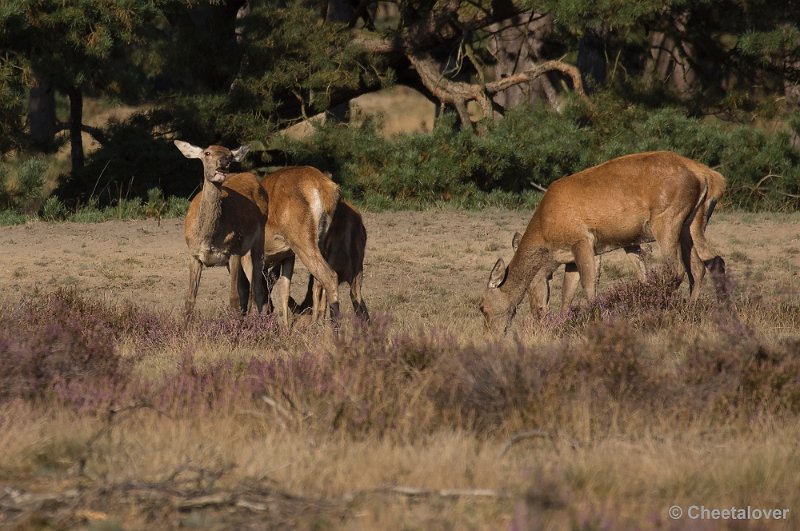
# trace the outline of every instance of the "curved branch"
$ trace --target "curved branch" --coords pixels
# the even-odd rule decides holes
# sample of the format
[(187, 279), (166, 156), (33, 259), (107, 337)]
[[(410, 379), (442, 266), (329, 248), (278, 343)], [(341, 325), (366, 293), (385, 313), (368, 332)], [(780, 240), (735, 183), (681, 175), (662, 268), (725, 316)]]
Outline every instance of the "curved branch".
[[(91, 135), (95, 141), (102, 145), (108, 144), (108, 139), (101, 129), (96, 127), (85, 124), (81, 124), (80, 127), (81, 131)], [(71, 125), (67, 123), (60, 122), (56, 124), (55, 131), (57, 133), (70, 129)]]
[(571, 79), (574, 90), (582, 97), (586, 96), (583, 86), (579, 69), (574, 66), (559, 60), (550, 60), (537, 65), (533, 68), (520, 73), (509, 76), (497, 81), (491, 82), (486, 84), (486, 91), (491, 94), (497, 93), (507, 89), (512, 86), (531, 81), (549, 71), (557, 71), (567, 76)]
[(550, 71), (557, 71), (570, 78), (573, 88), (582, 98), (586, 97), (579, 69), (574, 66), (559, 60), (546, 61), (529, 70), (481, 85), (450, 80), (443, 75), (437, 61), (428, 54), (415, 53), (414, 48), (399, 38), (389, 39), (362, 32), (353, 40), (366, 51), (374, 53), (396, 53), (405, 55), (417, 72), (423, 85), (440, 102), (451, 105), (458, 111), (463, 125), (472, 127), (465, 110), (467, 101), (476, 101), (480, 106), (484, 117), (491, 116), (492, 108), (490, 96), (519, 84), (528, 83)]
[(480, 105), (483, 117), (491, 117), (492, 109), (490, 95), (500, 92), (516, 85), (529, 82), (550, 71), (557, 71), (566, 75), (571, 79), (574, 89), (582, 98), (586, 97), (578, 67), (557, 60), (547, 61), (529, 70), (495, 81), (487, 83), (485, 86), (449, 80), (440, 73), (439, 66), (435, 60), (429, 56), (417, 56), (408, 52), (407, 57), (417, 71), (424, 86), (438, 99), (443, 103), (452, 105), (457, 109), (463, 125), (471, 126), (466, 110), (466, 102), (475, 101)]

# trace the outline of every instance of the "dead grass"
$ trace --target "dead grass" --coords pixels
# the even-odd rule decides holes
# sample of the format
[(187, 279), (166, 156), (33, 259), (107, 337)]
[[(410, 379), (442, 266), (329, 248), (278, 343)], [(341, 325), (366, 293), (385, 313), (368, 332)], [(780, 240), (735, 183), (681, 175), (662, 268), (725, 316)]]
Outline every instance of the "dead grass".
[[(658, 311), (669, 297), (623, 285), (632, 277), (622, 256), (608, 255), (618, 274), (603, 276), (600, 291), (623, 290), (617, 303), (540, 323), (522, 306), (510, 337), (493, 343), (482, 336), (476, 302), (497, 254), (510, 256), (510, 236), (525, 225), (527, 214), (502, 211), (480, 213), (435, 212), (367, 214), (369, 236), (364, 294), (375, 319), (368, 333), (349, 322), (339, 340), (318, 326), (283, 334), (266, 319), (236, 325), (222, 310), (227, 276), (222, 269), (203, 273), (199, 321), (187, 331), (176, 323), (185, 288), (184, 248), (178, 223), (35, 224), (9, 228), (12, 251), (2, 258), (4, 316), (15, 315), (16, 335), (0, 334), (14, 349), (78, 344), (61, 342), (33, 343), (20, 330), (38, 331), (31, 314), (50, 324), (51, 287), (33, 295), (40, 278), (73, 278), (77, 290), (61, 312), (68, 332), (84, 320), (114, 334), (120, 368), (86, 362), (96, 378), (124, 368), (130, 382), (146, 382), (89, 403), (77, 398), (83, 373), (68, 373), (75, 383), (53, 396), (42, 386), (40, 394), (0, 398), (0, 525), (64, 529), (87, 526), (134, 528), (237, 527), (376, 529), (547, 529), (733, 527), (736, 522), (670, 521), (665, 510), (671, 506), (791, 508), (789, 522), (749, 522), (749, 528), (795, 528), (800, 507), (797, 442), (800, 432), (796, 353), (800, 338), (797, 254), (781, 255), (780, 250), (797, 243), (799, 217), (723, 214), (712, 221), (709, 236), (728, 260), (742, 330), (717, 312), (709, 287), (696, 308), (682, 302)], [(762, 280), (747, 276), (746, 270), (770, 264)], [(738, 254), (735, 239), (760, 242)], [(63, 251), (87, 248), (87, 256)], [(141, 281), (154, 276), (156, 289)]]

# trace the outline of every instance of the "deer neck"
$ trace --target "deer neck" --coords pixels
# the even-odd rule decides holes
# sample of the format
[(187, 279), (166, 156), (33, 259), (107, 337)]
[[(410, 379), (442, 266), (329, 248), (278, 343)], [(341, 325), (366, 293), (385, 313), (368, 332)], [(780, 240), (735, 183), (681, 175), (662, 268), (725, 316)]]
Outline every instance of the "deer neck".
[(199, 239), (207, 242), (214, 241), (220, 228), (222, 217), (222, 202), (223, 194), (221, 186), (205, 180), (201, 193), (201, 199), (198, 216), (197, 228)]
[(546, 278), (553, 263), (552, 253), (543, 246), (521, 246), (508, 264), (506, 279), (500, 287), (507, 297), (512, 306), (516, 307), (522, 300), (532, 280), (536, 277)]

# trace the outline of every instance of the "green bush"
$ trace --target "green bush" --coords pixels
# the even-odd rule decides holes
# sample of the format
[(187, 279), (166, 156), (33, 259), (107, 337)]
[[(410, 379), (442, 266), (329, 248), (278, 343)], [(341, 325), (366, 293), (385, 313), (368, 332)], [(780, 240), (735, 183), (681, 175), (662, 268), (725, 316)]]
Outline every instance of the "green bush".
[[(718, 169), (729, 181), (723, 201), (725, 205), (752, 210), (796, 210), (800, 204), (800, 152), (792, 146), (791, 133), (800, 121), (797, 116), (787, 118), (785, 130), (770, 133), (751, 125), (727, 123), (714, 118), (697, 118), (678, 107), (648, 107), (632, 104), (608, 93), (596, 93), (590, 101), (568, 99), (559, 113), (545, 106), (518, 107), (480, 134), (459, 129), (455, 116), (447, 113), (440, 116), (432, 132), (384, 138), (370, 121), (359, 127), (333, 122), (320, 125), (308, 139), (297, 141), (278, 134), (263, 143), (270, 147), (261, 156), (251, 155), (251, 162), (261, 171), (271, 165), (309, 164), (332, 173), (346, 197), (373, 211), (389, 208), (423, 208), (444, 203), (465, 208), (496, 206), (532, 208), (542, 188), (559, 178), (625, 154), (651, 150), (672, 150)], [(176, 108), (137, 114), (125, 121), (112, 123), (105, 130), (108, 141), (88, 158), (85, 171), (76, 177), (63, 178), (56, 194), (69, 209), (92, 202), (99, 208), (114, 207), (111, 217), (152, 216), (181, 216), (186, 210), (186, 199), (196, 190), (202, 179), (198, 162), (184, 159), (163, 131), (181, 131), (180, 135), (197, 144), (212, 143), (213, 135), (191, 136), (181, 128), (200, 134)], [(0, 171), (0, 200), (8, 207), (20, 208), (24, 197), (33, 205), (44, 163), (41, 159), (30, 159), (18, 167), (18, 177), (10, 167), (5, 179)], [(15, 187), (18, 181), (31, 194), (19, 196)], [(233, 147), (230, 135), (216, 140)], [(145, 205), (130, 203), (120, 205), (122, 200), (143, 201)], [(270, 124), (263, 124), (266, 138)], [(159, 197), (149, 195), (158, 189)]]
[[(164, 138), (162, 131), (171, 127), (171, 117), (165, 112), (155, 111), (136, 114), (122, 122), (111, 122), (104, 132), (107, 139), (102, 147), (88, 156), (84, 170), (76, 175), (62, 176), (55, 194), (69, 206), (79, 206), (93, 200), (100, 207), (115, 205), (122, 199), (146, 199), (148, 191), (155, 187), (161, 188), (165, 196), (176, 195), (188, 196), (202, 179), (201, 163), (184, 158), (168, 138)], [(202, 139), (188, 138), (192, 143), (203, 144)]]
[(41, 216), (43, 220), (51, 222), (64, 220), (68, 217), (69, 213), (64, 204), (55, 196), (50, 196), (45, 202), (42, 208)]
[(407, 135), (385, 140), (370, 123), (362, 128), (330, 123), (320, 126), (308, 141), (293, 141), (282, 138), (273, 141), (272, 148), (287, 154), (288, 163), (314, 165), (331, 172), (342, 187), (344, 195), (372, 207), (384, 208), (388, 206), (421, 207), (444, 201), (467, 207), (481, 207), (498, 201), (505, 206), (528, 206), (539, 187), (547, 187), (553, 180), (625, 154), (654, 150), (671, 150), (716, 168), (728, 178), (728, 188), (723, 200), (725, 204), (744, 209), (793, 210), (800, 205), (795, 197), (800, 191), (800, 152), (792, 147), (789, 132), (768, 133), (753, 126), (690, 117), (683, 109), (670, 107), (651, 109), (632, 105), (601, 93), (590, 102), (568, 101), (560, 114), (542, 106), (516, 108), (481, 135), (456, 130), (454, 115), (441, 116), (432, 133)]
[(50, 164), (47, 159), (41, 156), (36, 156), (17, 162), (0, 165), (0, 200), (5, 208), (11, 208), (25, 213), (36, 211), (44, 199), (45, 174), (49, 171)]

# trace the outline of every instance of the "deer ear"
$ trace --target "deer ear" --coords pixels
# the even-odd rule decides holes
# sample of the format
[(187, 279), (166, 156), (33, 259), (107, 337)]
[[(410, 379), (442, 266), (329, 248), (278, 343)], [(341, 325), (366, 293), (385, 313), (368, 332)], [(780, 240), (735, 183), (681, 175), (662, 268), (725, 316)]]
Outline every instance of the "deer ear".
[(490, 278), (488, 284), (488, 288), (492, 289), (500, 287), (504, 281), (506, 277), (507, 269), (504, 262), (502, 258), (499, 258), (492, 270), (490, 274)]
[(515, 233), (512, 240), (512, 248), (516, 251), (519, 246), (522, 237), (522, 233), (516, 232)]
[(201, 158), (202, 153), (203, 149), (183, 141), (177, 140), (173, 142), (186, 158)]
[(245, 144), (236, 149), (231, 152), (237, 162), (241, 162), (249, 151), (251, 149), (249, 145)]

